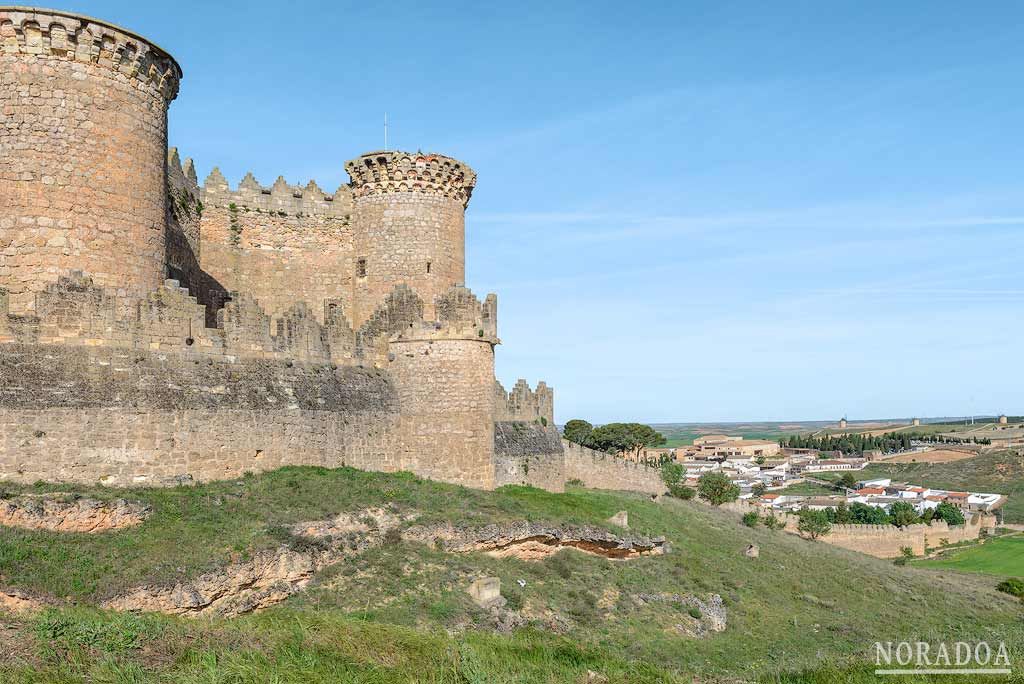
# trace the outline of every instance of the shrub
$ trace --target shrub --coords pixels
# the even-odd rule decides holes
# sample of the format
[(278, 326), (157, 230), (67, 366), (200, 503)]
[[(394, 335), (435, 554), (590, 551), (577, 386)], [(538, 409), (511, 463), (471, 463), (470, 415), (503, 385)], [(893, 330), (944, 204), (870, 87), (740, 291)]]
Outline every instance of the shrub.
[(671, 496), (685, 500), (689, 500), (693, 499), (697, 492), (692, 488), (681, 484), (677, 485), (668, 486), (670, 496)]
[(913, 549), (905, 546), (900, 548), (901, 556), (893, 562), (897, 565), (906, 565), (907, 561), (914, 558)]
[(804, 509), (799, 512), (800, 520), (797, 527), (799, 531), (808, 535), (811, 539), (815, 539), (828, 533), (831, 529), (831, 523), (826, 512), (822, 510), (814, 510)]
[(566, 486), (579, 487), (584, 487), (584, 482), (577, 478), (571, 478), (566, 481)]
[(693, 618), (698, 620), (702, 618), (702, 613), (699, 607), (695, 606), (690, 606), (687, 611), (689, 615)]
[(746, 513), (742, 517), (742, 523), (748, 527), (753, 528), (757, 526), (760, 520), (759, 514), (755, 511), (751, 511)]
[(1022, 599), (1024, 601), (1024, 580), (1017, 578), (1009, 578), (997, 584), (996, 588), (1000, 591)]
[(770, 513), (764, 518), (763, 522), (764, 526), (771, 530), (777, 530), (782, 529), (785, 525), (784, 521), (775, 516), (774, 513)]
[(723, 473), (719, 472), (707, 472), (699, 477), (697, 491), (702, 499), (715, 506), (736, 500), (740, 492), (740, 488)]
[(695, 493), (693, 489), (688, 487), (683, 484), (685, 473), (684, 467), (680, 464), (672, 462), (666, 462), (661, 465), (660, 471), (662, 480), (665, 484), (670, 495), (674, 497), (686, 500), (692, 499)]

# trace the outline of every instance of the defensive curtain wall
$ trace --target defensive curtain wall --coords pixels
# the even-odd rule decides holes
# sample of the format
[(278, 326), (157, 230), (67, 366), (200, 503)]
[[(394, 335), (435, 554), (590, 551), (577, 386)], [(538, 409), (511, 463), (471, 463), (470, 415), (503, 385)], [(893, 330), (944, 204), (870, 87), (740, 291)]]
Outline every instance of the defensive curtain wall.
[[(938, 519), (930, 524), (917, 524), (901, 527), (887, 525), (833, 524), (829, 533), (818, 538), (819, 541), (880, 558), (896, 558), (902, 556), (904, 548), (909, 548), (913, 554), (919, 556), (945, 545), (978, 539), (984, 531), (994, 531), (996, 524), (995, 516), (977, 513), (968, 517), (964, 525), (951, 525)], [(799, 517), (793, 514), (781, 514), (780, 518), (784, 521), (786, 531), (795, 534), (800, 534), (798, 527)], [(748, 503), (734, 502), (721, 507), (739, 513), (755, 510)]]
[(328, 193), (314, 183), (261, 185), (250, 173), (234, 189), (216, 168), (200, 186), (193, 163), (167, 148), (167, 110), (178, 93), (183, 71), (168, 53), (130, 30), (63, 11), (0, 8), (0, 363), (0, 480), (166, 484), (236, 476), (288, 464), (345, 465), (380, 471), (408, 470), (423, 476), (483, 488), (516, 482), (557, 490), (574, 477), (594, 487), (658, 489), (657, 472), (563, 444), (553, 429), (553, 391), (542, 382), (533, 391), (522, 380), (508, 393), (494, 379), (494, 348), (498, 344), (496, 296), (479, 299), (465, 288), (465, 212), (477, 178), (472, 168), (445, 155), (374, 151), (345, 164), (352, 181)]

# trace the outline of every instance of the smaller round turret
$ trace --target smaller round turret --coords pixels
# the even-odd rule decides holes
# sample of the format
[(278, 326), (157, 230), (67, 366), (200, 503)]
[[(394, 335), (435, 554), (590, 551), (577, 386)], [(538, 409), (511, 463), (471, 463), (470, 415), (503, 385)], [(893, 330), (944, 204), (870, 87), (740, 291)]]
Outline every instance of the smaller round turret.
[(441, 155), (391, 151), (368, 153), (346, 163), (345, 167), (350, 177), (354, 205), (353, 322), (356, 327), (372, 316), (375, 309), (396, 285), (404, 283), (413, 289), (424, 302), (424, 317), (433, 319), (435, 298), (454, 286), (465, 282), (465, 212), (476, 181), (476, 173), (463, 162)]

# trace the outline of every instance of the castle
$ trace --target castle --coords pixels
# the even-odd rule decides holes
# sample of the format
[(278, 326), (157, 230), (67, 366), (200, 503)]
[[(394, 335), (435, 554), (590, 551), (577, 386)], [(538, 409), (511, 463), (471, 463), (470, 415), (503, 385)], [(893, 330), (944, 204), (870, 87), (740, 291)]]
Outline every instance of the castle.
[(60, 11), (0, 6), (0, 479), (27, 482), (42, 480), (158, 485), (229, 477), (294, 464), (400, 471), (479, 488), (522, 482), (560, 491), (567, 479), (656, 491), (662, 487), (653, 473), (563, 445), (553, 427), (553, 391), (542, 382), (533, 390), (522, 380), (508, 393), (495, 380), (494, 355), (498, 341), (496, 296), (479, 299), (465, 287), (465, 214), (477, 177), (468, 165), (443, 155), (386, 151), (367, 153), (344, 165), (352, 181), (328, 194), (313, 181), (298, 187), (280, 178), (267, 188), (249, 174), (233, 189), (216, 167), (200, 187), (193, 164), (167, 145), (167, 112), (179, 89), (183, 71), (171, 55), (139, 35), (105, 22)]

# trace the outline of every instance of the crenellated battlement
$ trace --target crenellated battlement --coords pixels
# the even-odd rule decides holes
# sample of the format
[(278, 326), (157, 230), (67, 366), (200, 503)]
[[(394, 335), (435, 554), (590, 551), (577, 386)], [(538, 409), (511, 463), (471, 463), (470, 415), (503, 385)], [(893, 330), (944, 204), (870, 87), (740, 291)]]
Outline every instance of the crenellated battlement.
[(321, 216), (337, 218), (346, 222), (351, 220), (352, 208), (352, 194), (348, 185), (343, 184), (332, 194), (326, 194), (313, 179), (305, 185), (290, 184), (281, 176), (270, 186), (263, 186), (250, 171), (246, 174), (236, 188), (232, 189), (218, 167), (214, 167), (200, 189), (202, 202), (205, 206), (227, 208), (231, 205), (269, 214), (283, 216)]
[(148, 40), (123, 28), (82, 15), (55, 10), (20, 7), (0, 7), (0, 54), (17, 54), (101, 65), (155, 89), (167, 104), (176, 98), (182, 74), (180, 66), (169, 54)]
[(554, 401), (553, 388), (548, 387), (544, 381), (538, 382), (536, 390), (532, 390), (525, 379), (518, 379), (511, 392), (506, 392), (500, 382), (495, 381), (496, 420), (503, 421), (540, 421), (548, 425), (554, 425), (553, 411)]
[(435, 154), (412, 153), (396, 151), (380, 151), (365, 154), (346, 163), (345, 168), (352, 180), (351, 184), (353, 195), (357, 198), (383, 194), (407, 192), (437, 195), (457, 200), (467, 206), (476, 182), (476, 174), (468, 165), (446, 156)]
[(140, 297), (115, 292), (96, 286), (89, 277), (77, 271), (62, 276), (38, 295), (35, 313), (27, 316), (8, 315), (5, 305), (6, 298), (0, 295), (0, 344), (10, 343), (134, 349), (189, 358), (203, 357), (229, 363), (246, 358), (270, 359), (342, 365), (358, 365), (353, 355), (354, 337), (351, 327), (340, 311), (333, 311), (327, 323), (321, 325), (305, 302), (298, 302), (277, 318), (271, 318), (254, 298), (235, 293), (218, 313), (216, 328), (206, 327), (206, 308), (175, 280), (169, 280), (160, 288)]

